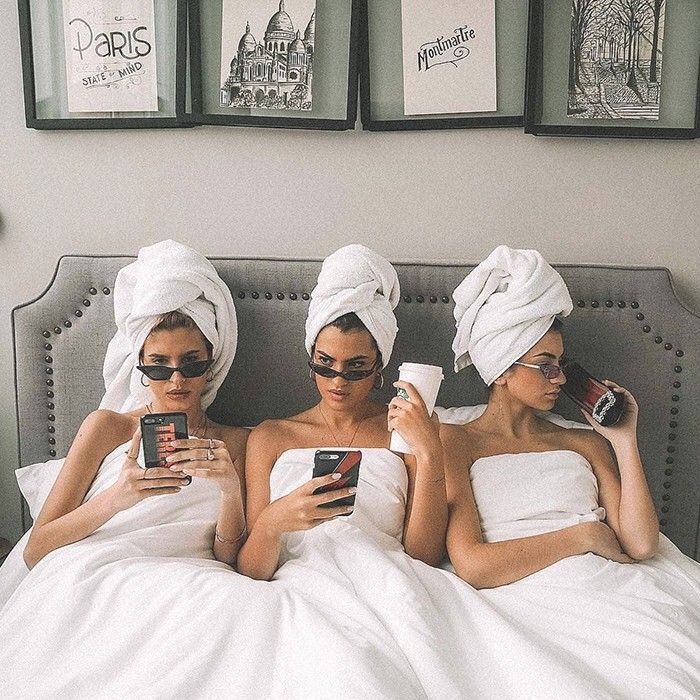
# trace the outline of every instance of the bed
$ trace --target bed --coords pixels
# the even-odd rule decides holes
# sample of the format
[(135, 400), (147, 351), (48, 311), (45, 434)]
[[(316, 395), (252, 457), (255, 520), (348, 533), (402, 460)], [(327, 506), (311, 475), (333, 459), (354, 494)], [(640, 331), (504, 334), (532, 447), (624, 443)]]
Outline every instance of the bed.
[[(668, 269), (559, 264), (557, 268), (570, 288), (575, 308), (565, 324), (566, 351), (601, 377), (610, 377), (632, 390), (641, 405), (639, 437), (649, 482), (663, 531), (686, 555), (699, 559), (700, 481), (697, 477), (700, 431), (698, 356), (700, 317), (676, 298)], [(104, 350), (115, 329), (111, 293), (117, 271), (133, 259), (128, 256), (63, 256), (47, 289), (36, 299), (15, 308), (12, 312), (20, 466), (64, 456), (85, 413), (96, 407), (103, 390), (101, 371)], [(239, 343), (234, 365), (209, 413), (217, 421), (252, 427), (266, 417), (287, 416), (312, 402), (315, 393), (306, 371), (303, 331), (310, 293), (321, 265), (319, 261), (267, 259), (213, 258), (215, 267), (232, 291), (238, 314)], [(396, 312), (400, 330), (386, 380), (396, 376), (398, 364), (403, 360), (441, 364), (447, 371), (437, 404), (447, 406), (484, 403), (486, 391), (473, 369), (454, 375), (450, 348), (454, 330), (451, 291), (474, 265), (397, 264), (403, 295)], [(577, 409), (563, 396), (554, 411), (577, 420)], [(23, 528), (31, 526), (29, 511), (23, 503)], [(390, 398), (391, 380), (383, 388), (385, 401)]]

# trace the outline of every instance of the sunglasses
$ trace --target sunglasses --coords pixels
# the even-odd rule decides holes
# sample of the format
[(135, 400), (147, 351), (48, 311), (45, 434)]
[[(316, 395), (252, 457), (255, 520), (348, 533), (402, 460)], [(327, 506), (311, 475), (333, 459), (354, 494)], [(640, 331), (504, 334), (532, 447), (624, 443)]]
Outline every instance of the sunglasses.
[(341, 377), (347, 381), (357, 381), (368, 378), (375, 373), (377, 365), (376, 361), (370, 369), (361, 370), (337, 371), (329, 367), (309, 361), (308, 366), (314, 373), (322, 377), (332, 379), (337, 377)]
[(513, 362), (514, 365), (537, 369), (541, 372), (546, 379), (550, 380), (558, 378), (564, 372), (561, 366), (547, 363), (539, 364), (531, 364), (519, 362)]
[(213, 363), (213, 359), (208, 359), (202, 361), (190, 362), (178, 367), (172, 367), (161, 365), (138, 365), (136, 368), (153, 381), (160, 381), (169, 380), (176, 371), (186, 378), (202, 377)]

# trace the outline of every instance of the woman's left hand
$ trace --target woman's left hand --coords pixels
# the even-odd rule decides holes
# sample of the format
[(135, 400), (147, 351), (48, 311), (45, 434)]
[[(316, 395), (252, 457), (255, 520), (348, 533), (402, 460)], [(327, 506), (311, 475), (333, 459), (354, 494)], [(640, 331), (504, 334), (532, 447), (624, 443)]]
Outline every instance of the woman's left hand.
[(171, 445), (176, 451), (166, 458), (172, 471), (179, 472), (189, 476), (206, 478), (215, 481), (219, 486), (222, 493), (226, 495), (240, 493), (240, 480), (236, 469), (225, 442), (221, 440), (205, 438), (191, 438), (172, 441)]
[(603, 427), (586, 412), (582, 412), (588, 423), (592, 426), (595, 431), (599, 433), (613, 444), (617, 441), (622, 440), (636, 440), (637, 423), (639, 410), (638, 405), (634, 397), (628, 390), (609, 380), (603, 380), (603, 383), (614, 392), (624, 396), (625, 406), (622, 415), (615, 425), (607, 427)]
[(423, 455), (428, 456), (442, 451), (439, 431), (439, 421), (434, 417), (429, 416), (424, 401), (414, 386), (410, 383), (398, 380), (392, 385), (403, 391), (409, 397), (395, 396), (388, 405), (388, 431), (397, 430), (412, 450), (415, 456)]

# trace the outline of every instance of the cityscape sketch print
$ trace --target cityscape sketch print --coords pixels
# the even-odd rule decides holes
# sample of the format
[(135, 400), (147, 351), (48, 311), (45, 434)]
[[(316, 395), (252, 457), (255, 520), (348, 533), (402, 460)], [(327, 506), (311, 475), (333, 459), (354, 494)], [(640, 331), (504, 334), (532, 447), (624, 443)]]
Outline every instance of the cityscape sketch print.
[[(285, 0), (280, 0), (277, 12), (272, 12), (275, 3), (269, 2), (245, 2), (227, 0), (222, 17), (222, 36), (230, 41), (222, 41), (222, 83), (219, 100), (221, 107), (254, 108), (285, 110), (311, 110), (315, 36), (315, 1), (301, 0), (287, 3), (302, 12), (306, 9), (308, 13), (294, 15), (306, 20), (306, 30), (296, 29), (291, 17), (286, 11)], [(256, 39), (251, 29), (251, 21), (257, 35), (267, 19), (267, 25), (261, 40)]]
[(572, 0), (567, 116), (588, 119), (659, 119), (665, 9), (665, 0)]

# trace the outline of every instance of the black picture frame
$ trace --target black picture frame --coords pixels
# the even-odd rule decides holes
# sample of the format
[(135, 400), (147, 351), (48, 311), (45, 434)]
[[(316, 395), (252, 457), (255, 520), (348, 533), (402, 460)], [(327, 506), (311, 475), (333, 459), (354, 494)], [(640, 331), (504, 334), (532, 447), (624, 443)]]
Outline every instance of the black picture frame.
[[(57, 68), (51, 63), (52, 57), (49, 50), (39, 59), (35, 52), (35, 45), (32, 22), (32, 0), (18, 0), (21, 57), (22, 62), (26, 127), (40, 130), (130, 129), (135, 128), (175, 128), (193, 126), (178, 119), (176, 106), (179, 92), (184, 92), (185, 73), (187, 62), (186, 50), (187, 14), (186, 0), (177, 0), (176, 6), (169, 0), (157, 0), (167, 8), (174, 7), (174, 13), (171, 17), (171, 30), (174, 34), (169, 40), (175, 49), (171, 58), (166, 54), (162, 60), (174, 70), (171, 78), (166, 104), (172, 105), (167, 116), (144, 116), (140, 113), (121, 112), (119, 116), (100, 117), (98, 112), (89, 117), (70, 116), (66, 106), (60, 107), (61, 99), (54, 95), (47, 105), (38, 110), (36, 73), (39, 63), (49, 65), (49, 70)], [(65, 90), (65, 81), (58, 85), (58, 90)], [(59, 61), (63, 59), (62, 49)]]
[[(428, 116), (410, 116), (403, 114), (403, 77), (401, 61), (401, 32), (396, 30), (400, 25), (400, 0), (362, 0), (362, 50), (360, 75), (361, 121), (364, 130), (374, 131), (431, 130), (445, 129), (523, 127), (524, 123), (525, 64), (527, 35), (527, 9), (520, 0), (496, 0), (496, 34), (498, 102), (502, 102), (506, 85), (509, 105), (509, 113), (451, 114)], [(390, 65), (379, 66), (372, 52), (372, 29), (377, 8), (384, 13), (388, 11), (393, 14), (393, 23), (388, 23), (393, 32), (393, 41), (399, 43), (393, 49)], [(377, 77), (401, 94), (401, 105), (380, 109), (372, 89), (378, 83)], [(506, 40), (506, 32), (512, 33), (514, 40)]]
[[(187, 85), (178, 96), (177, 112), (180, 122), (199, 125), (233, 126), (340, 131), (354, 129), (357, 119), (360, 19), (359, 0), (316, 0), (316, 9), (326, 17), (333, 11), (346, 13), (347, 23), (343, 29), (347, 36), (347, 62), (341, 57), (336, 65), (337, 69), (347, 70), (347, 77), (341, 81), (326, 81), (326, 91), (332, 103), (325, 108), (332, 111), (334, 116), (313, 115), (314, 108), (309, 112), (288, 113), (281, 117), (278, 111), (251, 108), (228, 112), (222, 106), (217, 113), (208, 107), (205, 96), (207, 78), (211, 82), (212, 66), (220, 67), (220, 14), (223, 0), (186, 0), (188, 29), (189, 65)], [(204, 46), (209, 43), (215, 43), (217, 54)], [(204, 5), (208, 14), (208, 23), (202, 12)], [(218, 41), (213, 30), (218, 21)]]
[[(671, 87), (665, 90), (667, 82), (661, 85), (661, 110), (667, 104), (676, 105), (684, 102), (682, 120), (676, 112), (660, 121), (623, 119), (573, 119), (566, 116), (567, 91), (562, 91), (561, 64), (557, 78), (553, 77), (551, 61), (547, 63), (545, 56), (554, 53), (561, 54), (561, 33), (558, 49), (551, 49), (552, 25), (557, 26), (569, 36), (569, 26), (564, 24), (564, 16), (570, 22), (571, 0), (529, 0), (528, 47), (525, 111), (525, 133), (541, 136), (558, 136), (618, 138), (669, 139), (697, 139), (700, 122), (700, 48), (691, 28), (698, 26), (698, 17), (692, 22), (680, 23), (684, 11), (695, 11), (700, 17), (700, 3), (694, 0), (667, 0), (676, 15), (670, 21), (666, 14), (665, 41), (686, 39), (678, 45), (693, 46), (697, 56), (689, 57), (677, 50), (675, 55), (669, 56), (670, 66), (663, 65), (665, 70), (673, 70), (674, 65), (684, 67), (697, 65), (697, 76), (691, 75), (682, 82), (684, 90), (689, 91), (684, 100), (678, 100), (680, 87), (672, 80)], [(553, 98), (553, 85), (558, 87), (560, 99)], [(681, 37), (680, 33), (686, 32), (692, 36)], [(568, 44), (566, 70), (568, 70)]]

